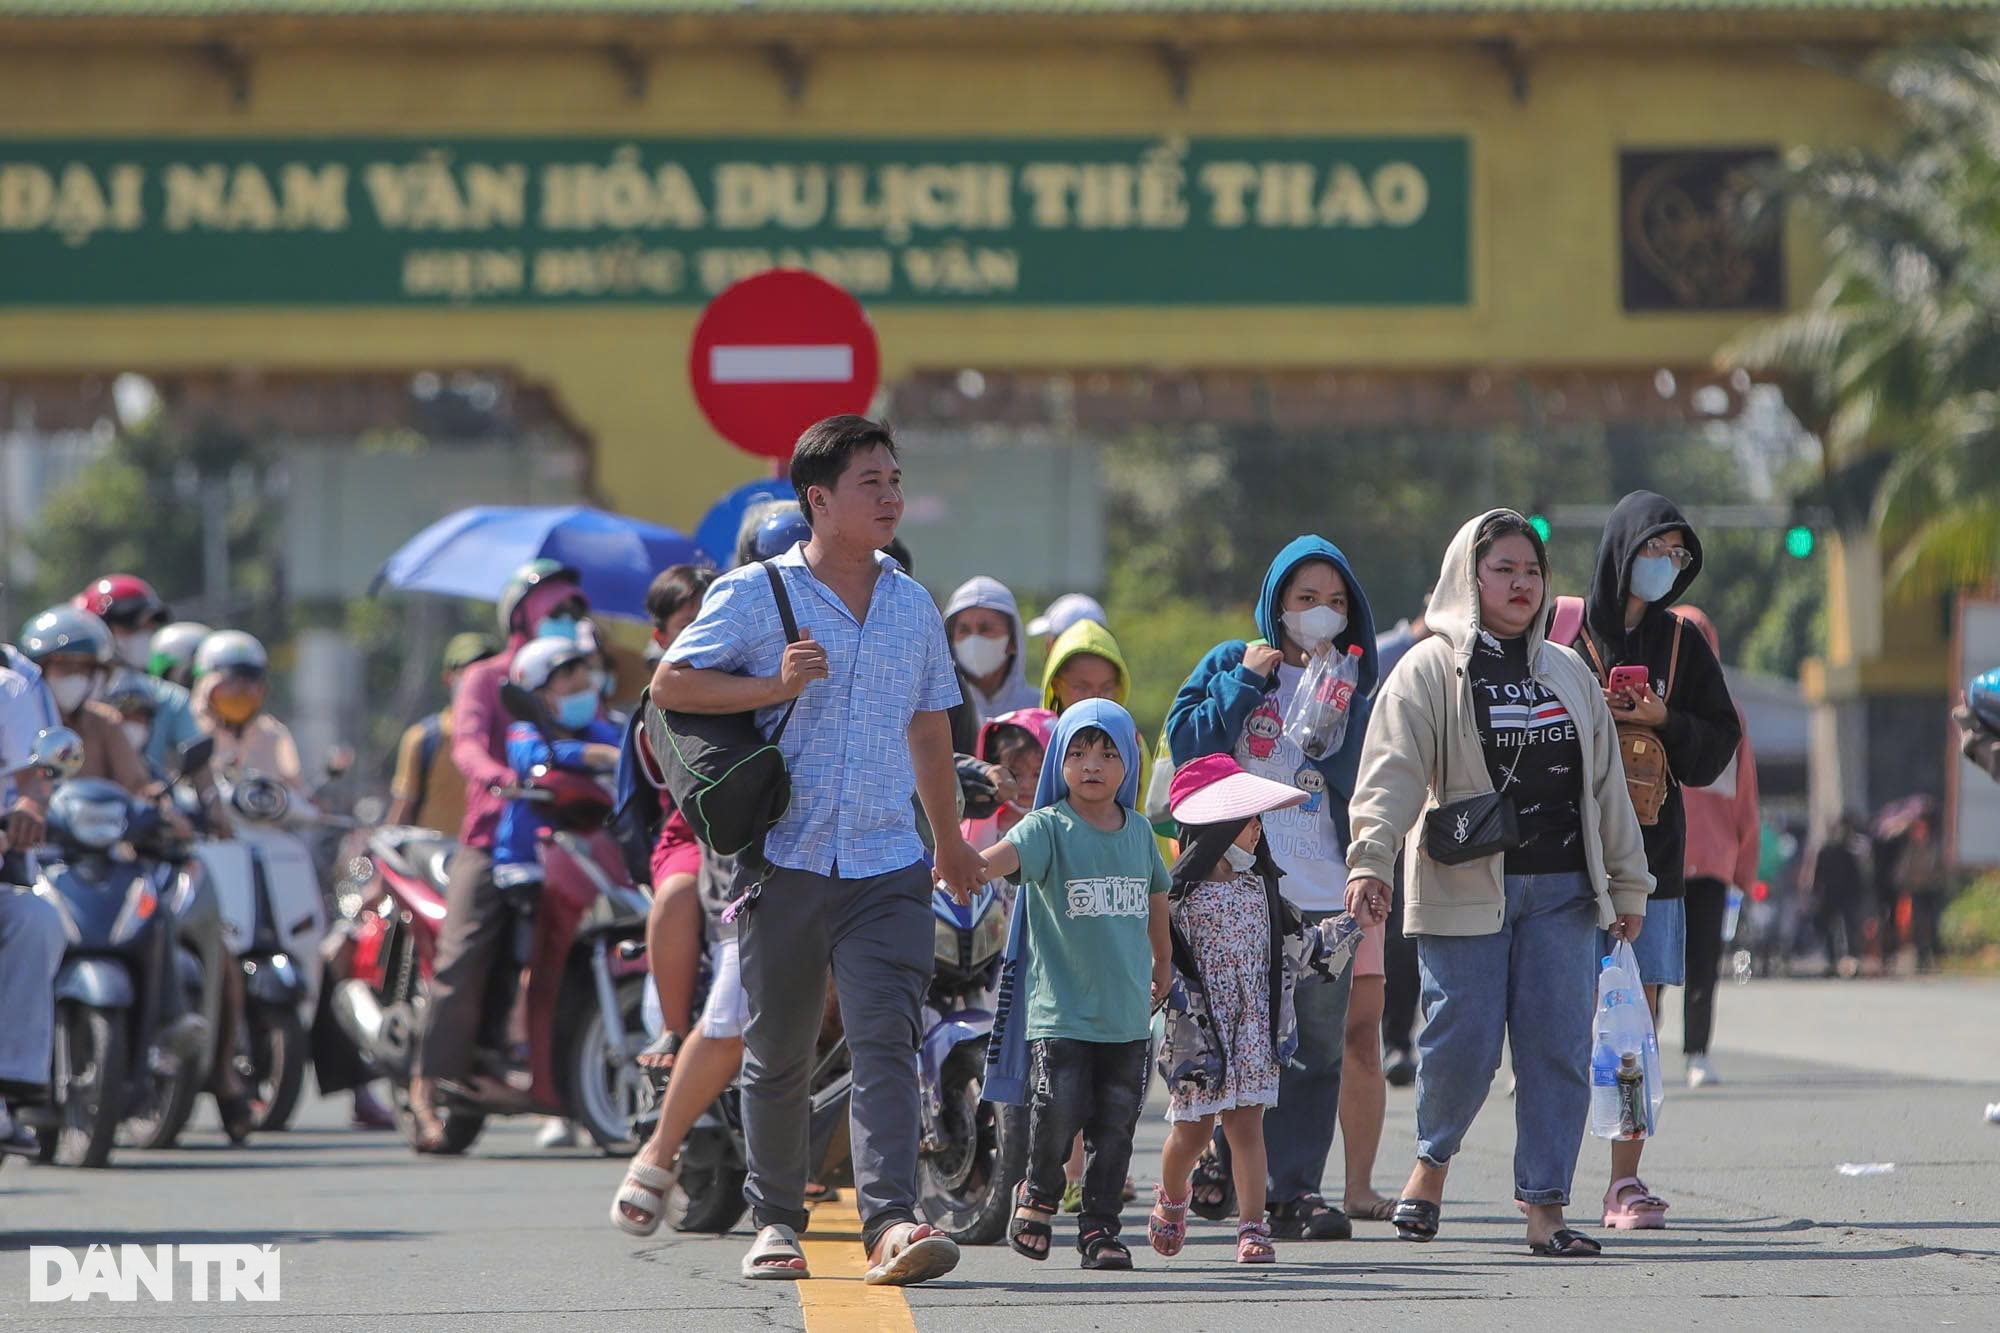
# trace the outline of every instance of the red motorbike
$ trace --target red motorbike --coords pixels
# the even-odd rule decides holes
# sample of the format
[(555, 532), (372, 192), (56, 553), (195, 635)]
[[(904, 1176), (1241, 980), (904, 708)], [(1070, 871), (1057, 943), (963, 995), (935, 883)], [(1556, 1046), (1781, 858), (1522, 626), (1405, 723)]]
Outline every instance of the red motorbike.
[[(635, 1124), (652, 1112), (653, 1090), (634, 1060), (645, 1041), (642, 1012), (648, 976), (643, 933), (649, 899), (634, 883), (605, 827), (614, 806), (611, 792), (598, 774), (544, 766), (525, 780), (525, 798), (543, 805), (550, 826), (539, 839), (539, 874), (526, 874), (501, 890), (513, 927), (489, 978), (477, 1066), (504, 1076), (529, 1103), (488, 1104), (448, 1085), (439, 1086), (437, 1110), (445, 1129), (445, 1152), (463, 1152), (477, 1139), (489, 1115), (531, 1113), (563, 1117), (584, 1128), (607, 1153), (636, 1148)], [(391, 1082), (400, 1129), (413, 1143), (417, 1132), (409, 1097), (437, 945), (447, 914), (444, 891), (452, 843), (430, 830), (387, 826), (370, 835), (365, 867), (350, 867), (350, 883), (361, 880), (349, 976), (333, 990), (333, 1013), (343, 1029)], [(526, 1079), (507, 1070), (508, 1016), (523, 967)], [(534, 700), (507, 687), (509, 710), (531, 719), (540, 713)]]

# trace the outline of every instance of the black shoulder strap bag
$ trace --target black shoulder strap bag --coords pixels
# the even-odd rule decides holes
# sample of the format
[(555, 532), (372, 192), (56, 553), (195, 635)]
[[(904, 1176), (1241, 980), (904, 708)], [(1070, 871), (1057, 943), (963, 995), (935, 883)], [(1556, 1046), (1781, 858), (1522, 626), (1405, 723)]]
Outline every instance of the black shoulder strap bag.
[(1423, 848), (1433, 860), (1446, 865), (1455, 865), (1506, 852), (1521, 845), (1515, 802), (1507, 793), (1526, 748), (1524, 744), (1497, 790), (1446, 804), (1441, 799), (1448, 790), (1448, 761), (1452, 737), (1446, 733), (1440, 756), (1438, 790), (1442, 803), (1424, 817)]
[[(701, 844), (720, 855), (761, 857), (764, 835), (790, 808), (791, 782), (779, 743), (798, 703), (795, 698), (767, 739), (757, 727), (755, 710), (722, 715), (686, 713), (646, 704), (646, 735), (670, 796)], [(766, 560), (763, 564), (789, 646), (801, 637), (780, 573)]]

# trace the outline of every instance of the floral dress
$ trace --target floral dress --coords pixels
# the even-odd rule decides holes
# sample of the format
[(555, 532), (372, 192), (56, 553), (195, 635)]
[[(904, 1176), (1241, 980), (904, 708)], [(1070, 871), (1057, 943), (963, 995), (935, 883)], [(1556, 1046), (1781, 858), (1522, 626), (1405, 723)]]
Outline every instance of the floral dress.
[(1202, 882), (1172, 908), (1175, 923), (1193, 950), (1223, 1066), (1219, 1086), (1196, 1091), (1179, 1082), (1172, 1082), (1167, 1120), (1192, 1121), (1220, 1111), (1256, 1105), (1271, 1106), (1278, 1102), (1279, 1070), (1272, 1043), (1270, 980), (1271, 929), (1265, 884), (1253, 871), (1226, 883)]

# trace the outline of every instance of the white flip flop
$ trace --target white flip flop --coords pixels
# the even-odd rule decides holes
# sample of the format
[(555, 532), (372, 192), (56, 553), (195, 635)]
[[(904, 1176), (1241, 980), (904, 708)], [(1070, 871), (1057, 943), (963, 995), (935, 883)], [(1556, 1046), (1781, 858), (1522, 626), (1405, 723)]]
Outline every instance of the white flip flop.
[[(747, 1280), (796, 1281), (809, 1277), (796, 1233), (786, 1225), (774, 1224), (760, 1230), (755, 1241), (741, 1263), (741, 1276)], [(796, 1259), (800, 1261), (798, 1266), (782, 1266), (763, 1261), (774, 1258)]]
[[(664, 1215), (666, 1198), (677, 1182), (677, 1169), (661, 1168), (635, 1159), (630, 1165), (610, 1209), (611, 1220), (621, 1230), (636, 1237), (649, 1237), (658, 1230)], [(635, 1222), (625, 1214), (621, 1205), (628, 1205), (647, 1212), (647, 1221)]]
[(899, 1223), (888, 1231), (883, 1238), (884, 1260), (868, 1270), (864, 1278), (865, 1284), (902, 1286), (918, 1284), (947, 1274), (957, 1266), (960, 1256), (958, 1245), (939, 1231), (918, 1241), (910, 1238), (917, 1229), (917, 1223)]

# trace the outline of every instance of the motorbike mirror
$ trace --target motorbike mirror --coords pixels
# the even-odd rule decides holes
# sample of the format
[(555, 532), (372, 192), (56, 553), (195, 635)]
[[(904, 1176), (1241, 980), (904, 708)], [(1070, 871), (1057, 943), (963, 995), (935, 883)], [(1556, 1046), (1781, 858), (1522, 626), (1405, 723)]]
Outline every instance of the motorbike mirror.
[(73, 777), (82, 769), (85, 761), (85, 751), (82, 739), (76, 732), (67, 727), (57, 726), (44, 729), (37, 734), (29, 763), (55, 778), (66, 779)]
[(202, 736), (183, 745), (178, 752), (178, 778), (185, 779), (205, 769), (211, 761), (214, 749), (214, 739), (209, 736)]

